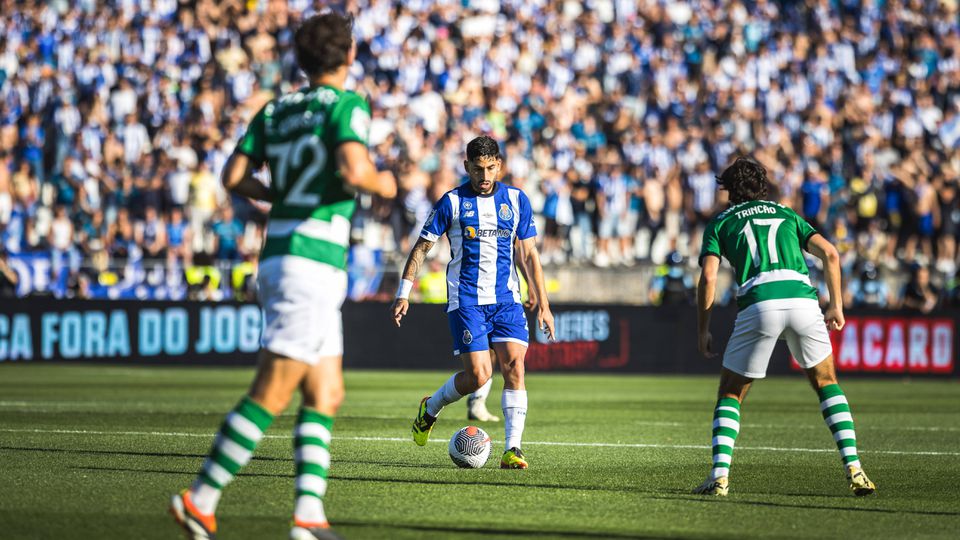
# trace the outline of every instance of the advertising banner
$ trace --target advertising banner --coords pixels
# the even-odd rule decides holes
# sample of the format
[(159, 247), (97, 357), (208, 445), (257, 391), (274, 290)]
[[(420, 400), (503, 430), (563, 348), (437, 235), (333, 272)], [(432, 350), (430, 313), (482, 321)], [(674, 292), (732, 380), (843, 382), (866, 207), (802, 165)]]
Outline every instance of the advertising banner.
[[(88, 361), (132, 364), (254, 365), (261, 331), (261, 311), (257, 305), (231, 302), (209, 302), (69, 300), (40, 297), (0, 301), (0, 363), (43, 361)], [(553, 305), (557, 341), (549, 342), (532, 314), (528, 314), (530, 336), (525, 368), (530, 372), (547, 371), (717, 374), (723, 358), (706, 359), (697, 352), (695, 310), (688, 306), (643, 307), (583, 304)], [(849, 313), (844, 331), (831, 333), (838, 371), (871, 375), (957, 376), (958, 333), (955, 325), (960, 312), (940, 312), (932, 317), (882, 311)], [(400, 329), (394, 325), (388, 303), (347, 303), (343, 307), (345, 366), (349, 368), (394, 369), (456, 369), (461, 363), (455, 359), (444, 305), (413, 304)], [(712, 323), (715, 351), (722, 352), (733, 329), (735, 307), (716, 308)], [(784, 343), (777, 345), (768, 370), (769, 375), (794, 373), (800, 368), (793, 362)]]
[[(845, 372), (904, 374), (951, 374), (955, 372), (955, 363), (957, 337), (955, 319), (938, 316), (932, 318), (926, 317), (894, 315), (849, 316), (842, 331), (831, 333), (833, 352), (838, 371)], [(802, 369), (791, 357), (791, 365), (796, 370)]]
[(259, 346), (262, 313), (256, 304), (182, 302), (57, 300), (50, 298), (4, 300), (0, 306), (0, 362), (32, 361), (37, 360), (93, 361), (138, 364), (214, 364), (227, 363), (252, 364)]

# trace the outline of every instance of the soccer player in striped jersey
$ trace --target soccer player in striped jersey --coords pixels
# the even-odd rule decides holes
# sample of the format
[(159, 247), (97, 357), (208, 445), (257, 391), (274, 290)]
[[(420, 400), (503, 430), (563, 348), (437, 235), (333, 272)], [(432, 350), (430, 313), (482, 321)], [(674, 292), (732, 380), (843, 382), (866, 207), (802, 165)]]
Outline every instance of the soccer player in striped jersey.
[[(309, 78), (309, 86), (271, 101), (258, 112), (223, 170), (223, 185), (236, 194), (272, 203), (258, 277), (265, 320), (257, 373), (247, 394), (227, 416), (193, 485), (172, 498), (171, 511), (191, 539), (210, 539), (216, 535), (215, 511), (223, 489), (249, 460), (276, 415), (283, 411), (298, 388), (303, 398), (294, 430), (295, 484), (295, 509), (290, 538), (297, 540), (338, 538), (330, 529), (321, 502), (326, 491), (334, 416), (344, 395), (342, 375), (342, 325), (340, 309), (346, 293), (346, 256), (357, 189), (392, 199), (397, 191), (394, 177), (377, 171), (367, 151), (369, 107), (363, 97), (343, 89), (349, 68), (355, 57), (351, 18), (330, 12), (308, 18), (294, 34), (297, 63)], [(268, 188), (251, 175), (265, 164), (269, 166), (272, 181)]]
[(494, 350), (504, 378), (504, 388), (501, 401), (505, 424), (506, 444), (500, 468), (527, 469), (528, 463), (520, 447), (527, 408), (527, 395), (524, 383), (524, 359), (528, 344), (529, 332), (521, 300), (514, 258), (514, 244), (519, 243), (520, 263), (525, 266), (532, 288), (539, 329), (546, 331), (550, 339), (554, 339), (554, 324), (545, 289), (542, 269), (536, 246), (536, 233), (529, 201), (521, 190), (498, 182), (502, 161), (498, 143), (490, 137), (482, 136), (468, 142), (464, 165), (469, 177), (468, 182), (447, 193), (437, 202), (407, 260), (393, 310), (394, 319), (398, 327), (409, 308), (407, 299), (417, 273), (430, 249), (444, 233), (448, 236), (452, 252), (447, 271), (448, 295), (448, 318), (454, 344), (453, 354), (461, 359), (464, 369), (450, 377), (433, 395), (423, 398), (412, 428), (414, 442), (424, 446), (442, 408), (479, 389), (492, 375), (490, 348)]
[[(729, 192), (732, 206), (711, 220), (705, 229), (700, 257), (702, 271), (698, 289), (698, 346), (701, 353), (713, 358), (709, 328), (720, 258), (725, 256), (734, 268), (739, 290), (737, 298), (739, 310), (734, 329), (724, 355), (717, 402), (714, 415), (712, 444), (713, 468), (705, 480), (693, 493), (725, 496), (729, 488), (729, 473), (735, 441), (740, 430), (740, 409), (751, 382), (765, 376), (771, 354), (778, 339), (785, 339), (793, 356), (805, 371), (819, 398), (822, 415), (836, 442), (851, 490), (858, 496), (874, 493), (876, 487), (863, 472), (857, 451), (855, 429), (849, 405), (837, 381), (828, 329), (840, 330), (844, 325), (838, 253), (834, 246), (789, 208), (765, 200), (768, 185), (765, 167), (750, 158), (740, 157), (718, 177), (718, 184)], [(811, 285), (802, 251), (807, 250), (822, 261), (830, 299), (826, 313), (821, 313), (816, 289)]]

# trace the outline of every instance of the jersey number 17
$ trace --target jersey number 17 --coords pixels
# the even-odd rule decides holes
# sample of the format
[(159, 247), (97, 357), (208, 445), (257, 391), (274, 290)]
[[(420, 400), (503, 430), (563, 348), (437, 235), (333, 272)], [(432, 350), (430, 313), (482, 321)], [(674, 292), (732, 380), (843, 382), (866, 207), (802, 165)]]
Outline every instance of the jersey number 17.
[(752, 262), (754, 267), (759, 267), (761, 263), (756, 233), (754, 232), (754, 228), (769, 227), (767, 235), (767, 251), (770, 263), (774, 264), (779, 263), (779, 257), (776, 244), (777, 231), (785, 219), (781, 218), (759, 218), (753, 219), (746, 223), (740, 233), (746, 237)]

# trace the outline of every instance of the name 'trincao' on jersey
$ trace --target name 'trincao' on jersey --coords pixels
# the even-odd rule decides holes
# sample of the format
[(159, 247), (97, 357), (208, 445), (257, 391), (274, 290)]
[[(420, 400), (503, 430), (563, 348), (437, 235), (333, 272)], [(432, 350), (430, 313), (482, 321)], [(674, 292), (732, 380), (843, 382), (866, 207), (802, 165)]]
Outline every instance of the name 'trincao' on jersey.
[(468, 182), (447, 193), (438, 201), (423, 227), (421, 237), (434, 243), (446, 232), (451, 245), (451, 260), (447, 267), (448, 311), (456, 310), (461, 306), (487, 305), (506, 302), (520, 302), (519, 281), (513, 258), (513, 246), (515, 239), (523, 240), (536, 235), (530, 203), (526, 195), (520, 189), (497, 182), (490, 195), (477, 195)]

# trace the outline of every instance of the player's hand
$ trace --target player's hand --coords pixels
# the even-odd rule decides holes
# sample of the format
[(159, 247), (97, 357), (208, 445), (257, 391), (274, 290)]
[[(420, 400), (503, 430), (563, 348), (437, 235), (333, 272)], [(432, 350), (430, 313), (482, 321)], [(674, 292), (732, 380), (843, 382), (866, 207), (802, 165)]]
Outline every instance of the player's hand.
[(845, 319), (841, 308), (831, 306), (825, 311), (824, 318), (828, 331), (836, 330), (837, 331), (842, 330), (845, 324)]
[(407, 299), (397, 298), (394, 303), (392, 307), (393, 314), (393, 318), (395, 323), (398, 328), (401, 326), (401, 319), (405, 316), (407, 312), (409, 307), (409, 303)]
[(712, 351), (712, 334), (708, 331), (699, 334), (698, 343), (698, 350), (705, 358), (712, 358), (716, 356), (716, 353)]
[(537, 318), (538, 322), (538, 328), (542, 331), (546, 332), (550, 341), (556, 341), (555, 335), (554, 318), (549, 307), (544, 307), (540, 306), (538, 310)]

